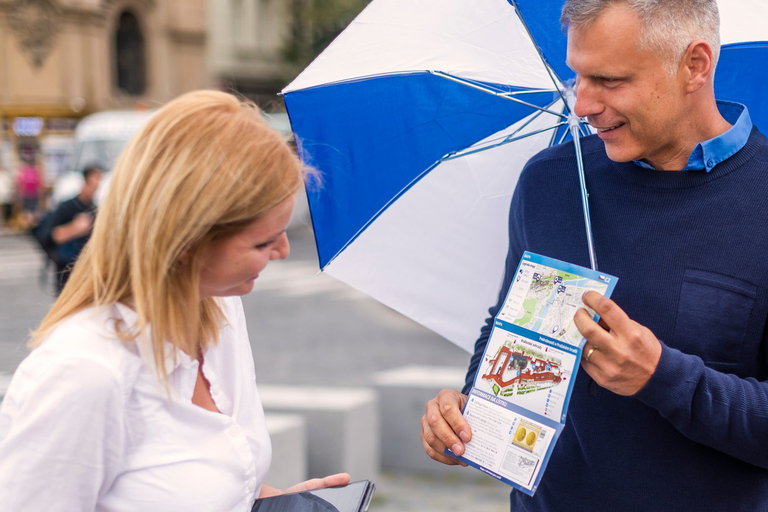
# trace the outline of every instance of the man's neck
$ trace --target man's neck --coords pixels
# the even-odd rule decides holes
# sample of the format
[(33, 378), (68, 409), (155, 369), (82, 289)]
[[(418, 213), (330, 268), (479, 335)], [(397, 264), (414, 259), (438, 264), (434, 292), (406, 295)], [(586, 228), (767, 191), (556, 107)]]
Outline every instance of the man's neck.
[(710, 100), (698, 105), (692, 105), (689, 110), (692, 114), (680, 131), (682, 135), (679, 146), (675, 151), (671, 151), (666, 155), (655, 158), (644, 159), (657, 170), (664, 171), (678, 171), (685, 168), (692, 152), (699, 143), (712, 139), (726, 132), (732, 125), (722, 116), (712, 95)]

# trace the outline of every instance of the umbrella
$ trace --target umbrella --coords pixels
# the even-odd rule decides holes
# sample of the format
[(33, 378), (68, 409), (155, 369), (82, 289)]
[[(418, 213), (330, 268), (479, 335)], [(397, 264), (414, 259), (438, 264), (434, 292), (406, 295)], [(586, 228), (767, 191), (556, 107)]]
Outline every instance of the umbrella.
[[(323, 172), (322, 183), (307, 190), (321, 269), (420, 323), (471, 352), (488, 307), (495, 302), (503, 276), (509, 203), (520, 171), (530, 157), (550, 145), (573, 139), (579, 156), (579, 138), (590, 133), (589, 127), (571, 113), (574, 74), (565, 65), (566, 40), (558, 22), (562, 0), (374, 0), (306, 70), (282, 92), (302, 159)], [(758, 91), (767, 50), (759, 20), (768, 19), (768, 7), (758, 0), (729, 0), (720, 2), (724, 43), (716, 90), (720, 97), (746, 103), (756, 124), (768, 113), (768, 108)], [(597, 268), (598, 255), (593, 252), (584, 169), (579, 165), (586, 239), (593, 268)], [(751, 94), (745, 84), (755, 84)]]

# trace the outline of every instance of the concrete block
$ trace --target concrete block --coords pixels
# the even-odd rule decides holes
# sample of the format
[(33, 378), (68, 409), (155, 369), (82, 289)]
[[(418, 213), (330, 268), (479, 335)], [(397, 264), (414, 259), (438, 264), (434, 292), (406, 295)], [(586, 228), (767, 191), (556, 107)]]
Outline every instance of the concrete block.
[(426, 403), (437, 395), (439, 391), (446, 388), (460, 391), (463, 386), (467, 368), (430, 366), (406, 366), (374, 374), (373, 379), (378, 396), (381, 419), (381, 460), (382, 468), (395, 471), (408, 471), (435, 474), (457, 473), (457, 468), (439, 463), (431, 459), (425, 452), (420, 438), (421, 428), (421, 420), (425, 412)]
[(10, 384), (13, 374), (12, 372), (0, 371), (0, 402), (2, 402)]
[(271, 439), (272, 447), (272, 462), (268, 473), (264, 481), (267, 484), (278, 489), (283, 490), (307, 479), (307, 434), (305, 417), (299, 414), (279, 414), (269, 413), (265, 415), (267, 429)]
[(300, 413), (306, 418), (308, 450), (308, 478), (316, 478), (340, 472), (348, 472), (353, 480), (375, 479), (378, 474), (380, 462), (379, 447), (379, 423), (377, 397), (374, 390), (362, 388), (328, 388), (308, 386), (290, 386), (260, 385), (259, 390), (265, 410), (269, 413)]

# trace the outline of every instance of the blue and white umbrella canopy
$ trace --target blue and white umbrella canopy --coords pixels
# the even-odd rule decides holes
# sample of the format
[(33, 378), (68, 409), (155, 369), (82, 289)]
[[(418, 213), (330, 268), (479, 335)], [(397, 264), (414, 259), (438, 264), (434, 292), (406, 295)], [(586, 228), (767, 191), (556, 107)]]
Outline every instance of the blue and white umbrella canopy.
[[(489, 306), (494, 303), (502, 280), (507, 243), (507, 217), (511, 196), (524, 163), (540, 150), (569, 138), (570, 71), (565, 65), (565, 38), (559, 27), (560, 0), (374, 0), (355, 20), (283, 93), (303, 160), (323, 172), (322, 185), (307, 191), (321, 269), (471, 351)], [(768, 6), (756, 0), (726, 0), (721, 3), (724, 42), (763, 41), (761, 21), (768, 20)], [(764, 73), (765, 56), (766, 44), (752, 44), (733, 51), (743, 71), (730, 70), (725, 49), (717, 78)], [(732, 92), (717, 90), (725, 98), (747, 103), (757, 124), (768, 111), (760, 94), (747, 100), (742, 82)], [(570, 115), (571, 131), (585, 136), (590, 131)]]

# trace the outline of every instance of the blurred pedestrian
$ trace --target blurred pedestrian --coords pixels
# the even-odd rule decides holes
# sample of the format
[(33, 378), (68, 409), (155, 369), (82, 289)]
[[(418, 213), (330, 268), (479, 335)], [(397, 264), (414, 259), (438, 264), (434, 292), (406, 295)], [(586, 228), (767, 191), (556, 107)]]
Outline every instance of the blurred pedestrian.
[(21, 218), (22, 226), (26, 229), (32, 227), (37, 224), (39, 200), (42, 188), (42, 181), (39, 168), (35, 163), (34, 153), (30, 152), (24, 156), (23, 163), (18, 171), (17, 178), (17, 192), (21, 195), (22, 207)]
[[(17, 369), (0, 409), (0, 502), (6, 510), (85, 511), (165, 510), (248, 511), (256, 498), (281, 493), (262, 483), (271, 462), (271, 446), (255, 381), (253, 358), (240, 297), (251, 291), (254, 281), (270, 260), (287, 258), (289, 246), (285, 231), (303, 175), (301, 164), (280, 135), (264, 122), (256, 106), (221, 92), (203, 91), (183, 95), (162, 108), (129, 143), (115, 167), (107, 197), (100, 207), (91, 238), (76, 262), (71, 277), (29, 344), (35, 349)], [(295, 485), (291, 492), (348, 483), (349, 475), (340, 474)]]
[(13, 179), (8, 171), (0, 166), (0, 233), (7, 230), (13, 213), (14, 189), (14, 184)]
[(75, 197), (63, 202), (50, 214), (50, 218), (47, 222), (46, 230), (54, 245), (54, 255), (53, 259), (56, 266), (56, 274), (57, 294), (61, 292), (69, 277), (73, 265), (89, 238), (95, 217), (96, 209), (94, 203), (94, 198), (102, 176), (102, 170), (93, 166), (83, 170), (84, 184), (79, 194)]

